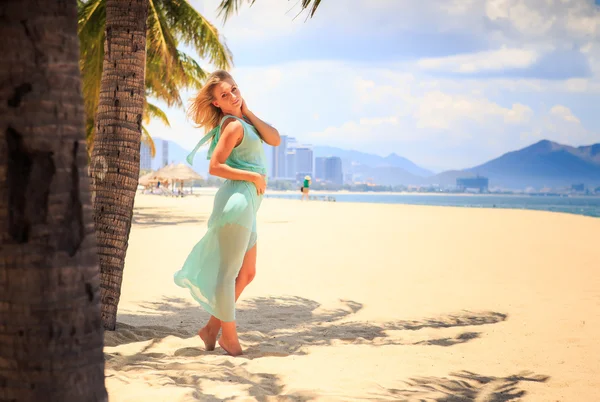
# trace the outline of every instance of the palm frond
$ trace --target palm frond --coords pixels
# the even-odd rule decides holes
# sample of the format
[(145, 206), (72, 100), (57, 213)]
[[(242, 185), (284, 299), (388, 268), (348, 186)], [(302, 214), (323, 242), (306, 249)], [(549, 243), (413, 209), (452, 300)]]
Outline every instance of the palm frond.
[(82, 88), (84, 100), (84, 106), (86, 118), (86, 137), (89, 146), (92, 142), (95, 117), (99, 100), (99, 95), (103, 65), (105, 33), (104, 29), (105, 25), (105, 0), (91, 0), (86, 2), (78, 1), (78, 35), (80, 43), (80, 67), (82, 78)]
[(150, 134), (147, 129), (143, 124), (142, 127), (142, 134), (141, 139), (142, 143), (143, 143), (149, 146), (150, 150), (151, 157), (154, 158), (156, 154), (156, 150), (154, 142)]
[(320, 4), (321, 0), (302, 0), (302, 9), (310, 9), (309, 14), (310, 18), (312, 18)]
[[(180, 91), (184, 89), (200, 89), (208, 73), (189, 55), (177, 49), (181, 41), (192, 46), (201, 58), (208, 58), (210, 62), (219, 68), (229, 69), (232, 63), (231, 53), (215, 28), (185, 0), (148, 0), (149, 12), (147, 23), (147, 45), (145, 85), (147, 97), (162, 100), (169, 106), (184, 107)], [(80, 65), (86, 117), (86, 136), (90, 150), (93, 143), (94, 127), (98, 104), (104, 57), (106, 9), (106, 0), (77, 0), (78, 8), (78, 34), (80, 42)], [(167, 117), (160, 109), (150, 110), (144, 112), (146, 122), (151, 117), (159, 118), (168, 125)]]
[(231, 68), (232, 62), (232, 55), (224, 40), (221, 38), (218, 30), (185, 0), (153, 0), (157, 3), (160, 3), (166, 17), (168, 26), (181, 42), (192, 46), (201, 58), (207, 59), (218, 68), (227, 69)]
[[(230, 16), (237, 13), (240, 7), (243, 2), (247, 2), (251, 7), (257, 0), (222, 0), (218, 8), (218, 16), (222, 18), (224, 23), (225, 23)], [(321, 0), (301, 0), (301, 7), (302, 11), (309, 9), (308, 16), (312, 18), (320, 4)]]
[(165, 64), (163, 60), (160, 56), (153, 54), (147, 54), (145, 83), (146, 89), (146, 96), (156, 98), (165, 101), (169, 107), (175, 106), (179, 107), (183, 106), (179, 89), (183, 86), (181, 82), (185, 79), (181, 76), (183, 74), (179, 62), (173, 68), (169, 69)]
[(184, 83), (186, 88), (200, 89), (202, 86), (205, 79), (207, 78), (208, 74), (192, 57), (183, 52), (179, 52), (179, 58), (184, 74), (185, 81)]
[(143, 121), (147, 124), (150, 122), (151, 118), (156, 118), (160, 120), (168, 127), (170, 127), (170, 123), (167, 116), (165, 112), (157, 106), (151, 103), (147, 102), (144, 111)]
[(99, 24), (100, 20), (97, 18), (101, 14), (105, 15), (102, 11), (105, 7), (105, 0), (93, 0), (85, 1), (78, 0), (78, 35), (84, 30), (88, 30), (93, 27), (97, 30), (104, 31), (104, 18), (102, 18), (102, 24)]
[(162, 61), (168, 73), (172, 67), (176, 62), (176, 57), (178, 53), (177, 46), (178, 44), (170, 28), (167, 24), (166, 18), (159, 6), (160, 4), (155, 0), (148, 0), (147, 38), (147, 54), (158, 56)]
[(181, 96), (180, 90), (185, 89), (200, 89), (208, 74), (191, 56), (179, 50), (177, 58), (177, 63), (170, 72), (166, 70), (164, 64), (160, 58), (148, 53), (146, 69), (146, 93), (148, 97), (160, 99), (166, 102), (169, 107), (173, 106), (182, 107), (183, 103)]
[(251, 7), (254, 4), (256, 0), (222, 0), (218, 8), (218, 16), (222, 18), (224, 23), (225, 23), (230, 16), (234, 14), (237, 14), (240, 6), (243, 1), (249, 2)]

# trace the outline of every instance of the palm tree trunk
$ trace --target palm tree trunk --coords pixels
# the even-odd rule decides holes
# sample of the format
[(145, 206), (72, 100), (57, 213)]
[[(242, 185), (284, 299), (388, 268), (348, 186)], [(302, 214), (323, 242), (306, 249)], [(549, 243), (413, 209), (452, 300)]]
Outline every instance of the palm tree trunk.
[(76, 1), (36, 0), (1, 0), (0, 5), (0, 281), (0, 401), (51, 401), (71, 402), (107, 400), (104, 379), (103, 335), (100, 316), (99, 273), (92, 217), (84, 133), (84, 113), (78, 62), (79, 54)]
[(102, 78), (91, 165), (94, 219), (98, 244), (98, 253), (101, 271), (101, 284), (102, 320), (105, 329), (114, 330), (122, 280), (124, 261), (127, 249), (135, 196), (139, 178), (140, 144), (145, 96), (145, 76), (147, 0), (106, 0), (106, 39)]

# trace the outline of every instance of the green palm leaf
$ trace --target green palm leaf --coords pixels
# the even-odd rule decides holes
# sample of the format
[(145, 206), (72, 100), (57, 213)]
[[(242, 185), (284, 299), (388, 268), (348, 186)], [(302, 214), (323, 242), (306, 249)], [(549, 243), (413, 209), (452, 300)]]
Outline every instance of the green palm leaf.
[(141, 139), (142, 143), (143, 143), (149, 146), (150, 150), (151, 157), (154, 158), (156, 154), (156, 149), (155, 144), (150, 134), (147, 129), (143, 124), (142, 127), (142, 134)]
[(105, 19), (105, 5), (104, 0), (91, 0), (86, 2), (79, 1), (78, 18), (78, 33), (80, 44), (80, 67), (82, 75), (82, 87), (84, 98), (84, 106), (86, 118), (86, 137), (90, 151), (91, 151), (95, 116), (97, 110), (102, 72), (104, 55)]
[[(257, 0), (222, 0), (218, 8), (218, 15), (226, 22), (229, 17), (234, 14), (237, 13), (239, 8), (243, 2), (247, 2), (252, 6)], [(301, 9), (304, 10), (309, 9), (309, 14), (308, 16), (312, 18), (314, 15), (322, 0), (301, 0)]]
[(167, 116), (165, 112), (157, 106), (148, 102), (145, 107), (143, 119), (144, 123), (149, 124), (151, 118), (156, 118), (163, 122), (167, 127), (170, 127), (170, 123)]
[[(218, 68), (229, 69), (233, 63), (232, 55), (217, 29), (189, 4), (187, 0), (148, 0), (149, 11), (147, 23), (146, 88), (146, 96), (162, 100), (169, 106), (184, 107), (180, 91), (184, 89), (200, 89), (207, 75), (194, 58), (178, 49), (179, 44), (189, 44), (199, 57), (206, 60)], [(78, 0), (78, 32), (80, 43), (80, 67), (82, 74), (84, 102), (86, 117), (86, 136), (90, 153), (92, 148), (95, 117), (97, 111), (104, 56), (105, 28), (106, 11), (105, 0)], [(219, 14), (225, 20), (238, 9), (244, 1), (252, 5), (256, 0), (222, 0), (219, 7)], [(313, 16), (321, 0), (301, 0), (302, 10), (309, 9), (309, 16)], [(144, 116), (155, 117), (165, 121), (160, 113), (146, 110)]]
[(182, 43), (193, 46), (201, 58), (206, 58), (218, 68), (227, 69), (231, 68), (232, 58), (231, 53), (220, 36), (218, 30), (186, 1), (181, 0), (177, 1), (173, 0), (153, 0), (157, 3), (160, 3), (164, 11), (169, 26)]

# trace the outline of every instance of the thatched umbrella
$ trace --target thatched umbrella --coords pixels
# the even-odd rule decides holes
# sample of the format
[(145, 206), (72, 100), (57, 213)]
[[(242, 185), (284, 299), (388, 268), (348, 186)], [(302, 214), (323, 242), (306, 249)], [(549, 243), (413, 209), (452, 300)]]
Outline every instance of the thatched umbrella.
[(143, 186), (149, 186), (154, 183), (158, 181), (158, 180), (155, 176), (155, 172), (152, 171), (144, 175), (139, 178), (139, 184)]
[(183, 163), (176, 164), (178, 165), (172, 164), (164, 167), (156, 172), (156, 176), (170, 179), (183, 181), (188, 180), (200, 180), (204, 178), (192, 169), (191, 167)]
[(179, 181), (181, 184), (182, 189), (183, 187), (183, 182), (187, 180), (200, 180), (204, 178), (192, 169), (191, 167), (183, 163), (178, 164), (171, 164), (160, 169), (155, 173), (155, 177), (158, 177), (175, 181)]

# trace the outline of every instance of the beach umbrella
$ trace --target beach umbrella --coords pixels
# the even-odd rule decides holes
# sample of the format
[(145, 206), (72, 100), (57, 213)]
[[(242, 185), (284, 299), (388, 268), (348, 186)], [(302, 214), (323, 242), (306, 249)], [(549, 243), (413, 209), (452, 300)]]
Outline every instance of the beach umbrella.
[(155, 172), (153, 177), (156, 178), (164, 179), (168, 178), (168, 177), (170, 170), (172, 170), (175, 165), (176, 164), (172, 163), (170, 164), (165, 166), (159, 169)]
[(152, 171), (144, 175), (139, 178), (139, 184), (143, 186), (148, 186), (157, 181), (157, 178), (155, 178), (155, 172)]
[(176, 164), (178, 165), (172, 164), (164, 167), (156, 172), (157, 176), (166, 178), (174, 180), (184, 181), (191, 180), (200, 180), (204, 178), (192, 169), (191, 167), (183, 163)]
[(174, 181), (178, 181), (181, 183), (181, 187), (183, 190), (184, 181), (191, 180), (201, 180), (204, 178), (196, 172), (189, 166), (183, 163), (176, 164), (178, 165), (172, 164), (164, 167), (156, 172), (156, 176), (166, 179)]

